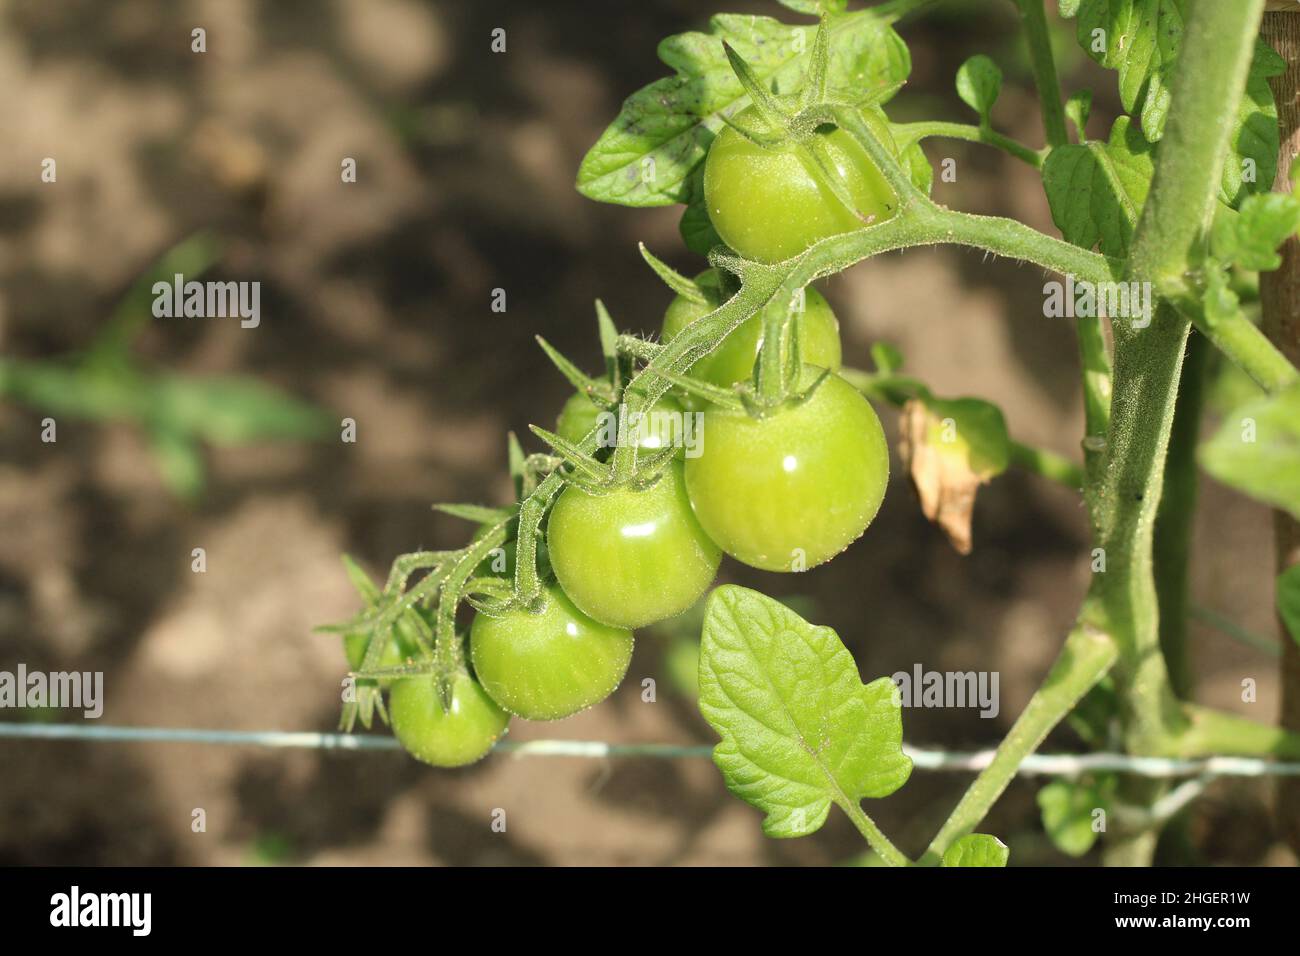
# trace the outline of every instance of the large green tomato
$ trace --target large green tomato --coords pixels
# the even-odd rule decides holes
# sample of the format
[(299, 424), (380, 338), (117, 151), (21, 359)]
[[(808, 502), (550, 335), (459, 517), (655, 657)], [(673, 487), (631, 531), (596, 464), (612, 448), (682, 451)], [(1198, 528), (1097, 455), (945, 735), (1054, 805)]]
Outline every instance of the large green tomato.
[(631, 631), (602, 624), (581, 613), (557, 586), (544, 587), (541, 608), (535, 612), (519, 609), (500, 615), (476, 614), (471, 629), (471, 657), (475, 673), (489, 695), (505, 710), (528, 720), (552, 720), (566, 717), (602, 701), (618, 686), (627, 670), (634, 645)]
[[(690, 375), (723, 388), (750, 379), (763, 340), (764, 316), (760, 313), (747, 320), (729, 334), (719, 347), (692, 365)], [(838, 322), (825, 297), (810, 287), (805, 290), (804, 311), (800, 318), (799, 339), (801, 358), (805, 363), (837, 371), (841, 364), (841, 347)], [(662, 338), (666, 344), (689, 325), (713, 310), (713, 305), (693, 302), (678, 294), (668, 306), (663, 319)], [(695, 278), (697, 283), (707, 288), (716, 283), (716, 270), (708, 270)]]
[[(790, 259), (821, 239), (864, 228), (868, 224), (848, 210), (827, 185), (822, 172), (799, 150), (792, 146), (765, 147), (752, 142), (729, 126), (720, 131), (712, 143), (705, 162), (704, 181), (705, 199), (710, 218), (721, 239), (742, 256), (770, 263)], [(846, 131), (828, 125), (814, 134), (825, 147), (858, 212), (877, 223), (895, 215), (897, 197), (863, 147)], [(875, 134), (892, 152), (895, 148), (887, 123), (877, 111), (864, 109), (862, 116)], [(752, 106), (737, 116), (740, 125), (758, 127), (763, 123)]]
[[(730, 409), (712, 408), (704, 414), (704, 454), (686, 460), (685, 477), (691, 503), (703, 529), (729, 554), (752, 567), (775, 571), (800, 571), (828, 561), (860, 536), (881, 505), (888, 478), (888, 447), (878, 417), (859, 392), (838, 375), (831, 374), (803, 404), (757, 419)], [(822, 370), (805, 366), (801, 385), (806, 388)]]
[(404, 677), (395, 681), (389, 696), (389, 712), (394, 734), (404, 748), (420, 761), (439, 767), (455, 767), (473, 763), (485, 756), (506, 730), (510, 718), (467, 673), (461, 673), (453, 682), (450, 710), (444, 710), (438, 696), (434, 676)]
[[(692, 512), (679, 463), (673, 462), (650, 488), (639, 491), (628, 489), (593, 496), (572, 485), (563, 492), (551, 511), (547, 535), (552, 565), (561, 586), (577, 606), (589, 616), (610, 625), (634, 629), (677, 614), (692, 606), (712, 583), (722, 556), (716, 544), (707, 536)], [(705, 454), (711, 441), (704, 424)]]

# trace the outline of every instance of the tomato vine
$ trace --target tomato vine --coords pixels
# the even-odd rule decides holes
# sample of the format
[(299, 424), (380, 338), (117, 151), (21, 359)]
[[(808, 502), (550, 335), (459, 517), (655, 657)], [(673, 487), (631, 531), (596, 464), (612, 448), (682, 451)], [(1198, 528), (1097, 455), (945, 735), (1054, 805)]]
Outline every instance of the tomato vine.
[[(593, 199), (636, 206), (685, 203), (682, 236), (715, 270), (690, 281), (642, 250), (688, 316), (659, 342), (619, 333), (605, 308), (596, 304), (606, 371), (593, 378), (541, 343), (578, 392), (556, 432), (533, 427), (552, 451), (526, 456), (512, 435), (509, 450), (519, 500), (511, 507), (445, 506), (481, 527), (464, 549), (400, 555), (381, 590), (350, 566), (368, 608), (336, 629), (365, 641), (343, 725), (384, 713), (384, 683), (415, 687), (391, 705), (400, 739), (404, 712), (433, 729), (459, 697), (487, 691), (476, 729), (482, 739), (505, 730), (497, 711), (550, 720), (597, 702), (623, 677), (635, 627), (677, 612), (710, 586), (721, 550), (758, 567), (786, 570), (793, 542), (764, 522), (782, 503), (758, 501), (745, 476), (686, 461), (684, 490), (678, 447), (635, 439), (633, 429), (650, 412), (706, 406), (716, 428), (775, 429), (788, 415), (861, 480), (880, 454), (855, 448), (876, 419), (859, 396), (903, 406), (914, 457), (938, 417), (956, 423), (966, 495), (1012, 463), (1079, 489), (1088, 509), (1096, 574), (1050, 674), (918, 861), (930, 865), (1006, 865), (1006, 846), (974, 831), (1022, 763), (1061, 720), (1090, 701), (1133, 756), (1196, 757), (1217, 754), (1300, 756), (1300, 736), (1199, 706), (1178, 695), (1160, 639), (1160, 616), (1187, 614), (1179, 564), (1154, 565), (1155, 530), (1188, 335), (1201, 334), (1262, 387), (1256, 419), (1267, 424), (1263, 450), (1211, 442), (1204, 466), (1221, 479), (1300, 515), (1300, 489), (1290, 473), (1279, 491), (1250, 477), (1272, 453), (1300, 474), (1293, 443), (1300, 414), (1300, 373), (1259, 331), (1232, 277), (1276, 267), (1276, 247), (1300, 229), (1300, 197), (1267, 191), (1277, 150), (1276, 112), (1265, 80), (1277, 71), (1276, 54), (1256, 40), (1264, 0), (1182, 0), (1163, 5), (1159, 20), (1139, 18), (1137, 0), (1060, 0), (1091, 56), (1118, 74), (1125, 110), (1106, 141), (1086, 140), (1090, 93), (1062, 97), (1041, 0), (1017, 0), (1041, 107), (1047, 144), (1035, 149), (993, 129), (1001, 73), (987, 56), (970, 59), (957, 73), (958, 92), (980, 121), (890, 124), (884, 108), (906, 79), (911, 59), (893, 24), (929, 0), (898, 0), (850, 13), (844, 0), (779, 0), (819, 19), (815, 28), (756, 17), (716, 16), (709, 32), (668, 38), (659, 53), (677, 73), (634, 94), (582, 164), (577, 188)], [(1081, 465), (1011, 440), (999, 410), (977, 399), (943, 399), (897, 371), (902, 358), (880, 346), (874, 372), (821, 367), (804, 364), (809, 284), (884, 252), (937, 244), (969, 246), (1101, 289), (1127, 283), (1153, 290), (1149, 314), (1110, 314), (1111, 346), (1095, 314), (1076, 319), (1085, 418)], [(730, 789), (765, 812), (764, 830), (775, 837), (810, 833), (839, 805), (886, 863), (911, 863), (863, 812), (860, 801), (895, 791), (908, 777), (897, 692), (886, 678), (863, 685), (840, 639), (756, 592), (719, 587), (707, 603), (700, 662), (701, 708), (722, 739), (714, 756)], [(1061, 239), (1007, 218), (973, 215), (936, 204), (922, 141), (944, 137), (990, 145), (1040, 171)], [(865, 499), (813, 565), (855, 540), (880, 504), (877, 489), (836, 482), (829, 496)], [(1148, 813), (1142, 826), (1116, 832), (1109, 851), (1117, 863), (1146, 859), (1160, 821)], [(1090, 790), (1128, 806), (1153, 806), (1164, 785), (1126, 777)], [(620, 554), (607, 578), (575, 557), (575, 542), (607, 533), (606, 551)], [(707, 374), (707, 358), (728, 347), (754, 359), (752, 380)], [(842, 415), (853, 435), (829, 435), (836, 389), (867, 410)], [(470, 661), (456, 615), (462, 603), (475, 608)], [(626, 531), (677, 523), (660, 542), (631, 542)], [(1044, 812), (1067, 813), (1074, 797), (1063, 790), (1044, 800)], [(806, 536), (825, 515), (800, 514), (795, 531)], [(560, 639), (566, 630), (605, 649), (585, 651)], [(481, 739), (442, 761), (482, 755)], [(491, 564), (513, 548), (511, 574)], [(944, 525), (960, 549), (969, 536)], [(613, 442), (599, 412), (613, 416)]]

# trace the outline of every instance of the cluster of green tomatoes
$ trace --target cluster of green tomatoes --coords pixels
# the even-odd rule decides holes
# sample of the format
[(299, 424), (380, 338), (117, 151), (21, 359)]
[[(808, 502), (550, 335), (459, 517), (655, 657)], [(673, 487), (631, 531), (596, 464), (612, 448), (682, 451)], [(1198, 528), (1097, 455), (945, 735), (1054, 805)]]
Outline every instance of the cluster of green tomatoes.
[[(723, 552), (754, 569), (797, 572), (827, 562), (861, 535), (880, 507), (888, 477), (888, 447), (878, 417), (859, 391), (838, 375), (842, 353), (837, 319), (822, 295), (806, 288), (798, 321), (790, 323), (799, 365), (778, 401), (720, 403), (701, 396), (751, 393), (766, 328), (763, 312), (746, 320), (689, 370), (689, 378), (713, 391), (676, 385), (652, 407), (650, 416), (699, 415), (699, 447), (664, 456), (654, 474), (597, 486), (574, 473), (545, 516), (538, 556), (542, 582), (540, 597), (526, 607), (508, 602), (495, 610), (478, 607), (468, 631), (467, 653), (450, 685), (449, 707), (433, 676), (387, 678), (388, 712), (396, 738), (417, 758), (438, 766), (458, 766), (481, 759), (505, 732), (511, 717), (547, 721), (568, 717), (605, 699), (622, 682), (632, 655), (634, 630), (681, 613), (697, 602), (715, 580)], [(763, 122), (751, 107), (716, 137), (706, 159), (704, 185), (710, 219), (723, 242), (742, 257), (767, 262), (787, 260), (820, 239), (853, 230), (894, 214), (894, 195), (859, 142), (838, 128), (822, 126), (810, 134), (820, 163), (812, 160), (808, 142), (773, 141), (745, 133)], [(720, 306), (732, 292), (730, 276), (709, 269), (686, 283), (667, 307), (662, 326), (663, 344)], [(573, 447), (588, 440), (604, 414), (615, 414), (622, 397), (587, 389), (569, 398), (554, 433)], [(385, 652), (384, 665), (398, 664), (416, 654), (415, 643), (397, 627)], [(487, 572), (501, 575), (504, 588), (513, 580), (515, 549), (510, 541)], [(358, 669), (369, 635), (347, 637), (350, 664)], [(865, 109), (872, 130), (885, 143), (892, 142), (879, 110)], [(663, 433), (642, 429), (632, 438), (650, 450), (662, 443)], [(840, 179), (834, 190), (825, 183), (827, 158)], [(604, 463), (615, 450), (601, 448), (590, 461)]]

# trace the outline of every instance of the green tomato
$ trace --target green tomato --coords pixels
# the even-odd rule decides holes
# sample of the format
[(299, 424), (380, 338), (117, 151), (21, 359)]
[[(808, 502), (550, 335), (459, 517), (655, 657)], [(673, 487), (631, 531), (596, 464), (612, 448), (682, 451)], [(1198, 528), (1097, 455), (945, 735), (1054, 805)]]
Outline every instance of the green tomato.
[[(494, 575), (513, 578), (516, 565), (516, 543), (514, 538), (510, 537), (504, 544), (491, 550), (476, 568), (474, 572), (475, 576), (490, 576)], [(490, 521), (479, 525), (475, 531), (473, 538), (477, 540), (494, 526)]]
[[(821, 564), (838, 554), (862, 534), (881, 505), (888, 478), (888, 447), (878, 417), (858, 390), (834, 373), (825, 379), (807, 401), (759, 420), (731, 409), (713, 408), (705, 413), (703, 455), (686, 460), (685, 475), (690, 501), (703, 528), (728, 554), (753, 567), (774, 571), (798, 571)], [(805, 365), (801, 386), (806, 388), (822, 371)]]
[[(556, 434), (572, 443), (578, 443), (598, 424), (604, 425), (600, 447), (613, 447), (617, 442), (617, 419), (614, 413), (603, 410), (581, 393), (575, 393), (566, 402), (557, 420)], [(637, 447), (653, 451), (675, 443), (681, 444), (683, 405), (670, 395), (663, 395), (639, 421), (632, 430), (632, 436)]]
[[(844, 206), (827, 185), (823, 173), (795, 145), (759, 146), (728, 126), (718, 133), (707, 155), (704, 173), (705, 199), (710, 219), (722, 240), (742, 256), (770, 263), (790, 259), (822, 239), (864, 228), (868, 224)], [(897, 208), (897, 197), (865, 150), (849, 133), (827, 124), (812, 135), (824, 146), (858, 212), (874, 223), (893, 217)], [(862, 115), (874, 134), (893, 152), (894, 142), (882, 113), (864, 109)], [(746, 127), (761, 127), (762, 120), (752, 106), (739, 114), (736, 121)]]
[[(383, 651), (378, 667), (393, 667), (404, 663), (415, 656), (418, 646), (415, 635), (410, 632), (409, 625), (400, 619)], [(343, 636), (343, 648), (350, 670), (355, 671), (360, 670), (365, 655), (369, 635), (365, 632), (354, 632)], [(388, 688), (392, 684), (393, 678), (383, 678), (378, 680), (378, 685), (383, 688)], [(417, 608), (416, 613), (425, 615), (427, 622), (428, 616), (422, 609)]]
[(405, 749), (419, 760), (437, 767), (457, 767), (475, 762), (485, 756), (506, 730), (510, 718), (468, 673), (461, 673), (453, 680), (450, 710), (443, 709), (433, 676), (408, 677), (395, 681), (389, 696), (389, 713), (394, 734)]
[(577, 392), (570, 396), (563, 406), (556, 423), (556, 434), (572, 443), (579, 443), (597, 423), (602, 410), (583, 393)]
[(470, 647), (474, 671), (487, 693), (505, 710), (528, 720), (553, 720), (569, 716), (601, 701), (617, 688), (628, 668), (634, 644), (631, 631), (602, 624), (581, 613), (557, 586), (545, 586), (539, 611), (517, 609), (501, 615), (476, 614), (471, 628)]
[[(750, 379), (763, 339), (763, 314), (759, 313), (747, 320), (729, 334), (719, 347), (690, 367), (690, 375), (723, 388)], [(810, 287), (805, 290), (804, 311), (800, 319), (799, 338), (801, 359), (806, 363), (835, 371), (841, 366), (841, 347), (838, 322), (828, 303), (820, 293)], [(687, 326), (712, 311), (716, 305), (695, 303), (678, 294), (668, 306), (664, 316), (662, 331), (663, 342), (668, 343)], [(706, 288), (716, 284), (716, 270), (708, 270), (696, 277), (696, 282)]]
[(644, 490), (625, 489), (594, 496), (574, 486), (565, 489), (551, 510), (547, 534), (552, 564), (560, 584), (581, 611), (608, 625), (636, 628), (673, 616), (689, 608), (711, 585), (722, 557), (718, 547), (704, 532), (691, 509), (680, 464), (674, 461), (653, 485)]

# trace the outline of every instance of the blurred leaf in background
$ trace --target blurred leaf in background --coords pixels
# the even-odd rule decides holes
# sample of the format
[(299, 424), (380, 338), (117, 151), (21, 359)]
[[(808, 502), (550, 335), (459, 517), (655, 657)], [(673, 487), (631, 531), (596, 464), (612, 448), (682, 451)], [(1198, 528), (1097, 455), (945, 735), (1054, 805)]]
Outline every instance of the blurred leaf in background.
[(194, 502), (203, 491), (206, 470), (200, 443), (238, 445), (267, 440), (313, 440), (325, 436), (331, 419), (324, 410), (244, 376), (197, 377), (147, 368), (129, 350), (152, 317), (153, 285), (179, 274), (193, 278), (207, 271), (221, 256), (221, 245), (210, 233), (196, 233), (170, 249), (127, 291), (101, 334), (84, 354), (47, 360), (25, 360), (0, 357), (0, 396), (50, 414), (95, 421), (128, 422), (147, 432), (156, 463), (168, 488), (179, 498)]

